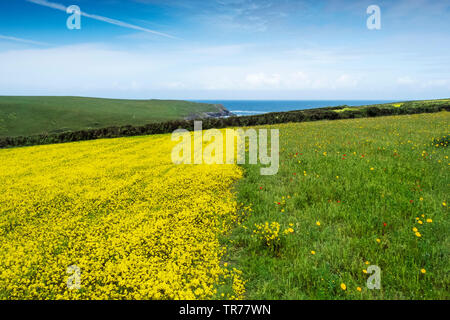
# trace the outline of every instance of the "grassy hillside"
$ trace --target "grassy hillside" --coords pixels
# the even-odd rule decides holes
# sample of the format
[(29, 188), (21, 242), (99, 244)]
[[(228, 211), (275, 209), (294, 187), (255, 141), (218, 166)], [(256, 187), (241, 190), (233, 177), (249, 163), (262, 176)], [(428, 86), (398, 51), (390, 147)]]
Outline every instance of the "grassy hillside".
[(432, 100), (416, 100), (399, 102), (379, 104), (367, 105), (357, 106), (351, 107), (353, 106), (345, 106), (333, 108), (335, 112), (343, 112), (348, 111), (363, 110), (368, 107), (387, 108), (411, 108), (424, 107), (432, 105), (447, 105), (450, 103), (450, 99), (436, 99)]
[(201, 115), (205, 112), (218, 112), (218, 106), (210, 104), (204, 104), (185, 101), (163, 100), (124, 100), (76, 97), (20, 97), (0, 96), (0, 137), (28, 136), (46, 133), (50, 134), (68, 131), (72, 131), (128, 125), (142, 125), (150, 123), (181, 119), (194, 115)]

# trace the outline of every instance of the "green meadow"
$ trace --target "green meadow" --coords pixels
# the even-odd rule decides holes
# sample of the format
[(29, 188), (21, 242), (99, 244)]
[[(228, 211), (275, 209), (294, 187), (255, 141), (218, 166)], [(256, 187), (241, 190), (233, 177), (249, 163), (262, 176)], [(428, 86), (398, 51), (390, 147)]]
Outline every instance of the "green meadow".
[[(238, 269), (245, 282), (245, 299), (450, 299), (450, 249), (448, 209), (449, 171), (449, 111), (435, 113), (303, 122), (266, 125), (252, 128), (280, 129), (280, 160), (278, 174), (271, 176), (261, 176), (261, 165), (243, 165), (244, 176), (234, 186), (237, 200), (242, 209), (242, 217), (230, 234), (220, 235), (221, 242), (227, 249), (222, 261), (225, 267)], [(217, 106), (180, 101), (143, 101), (94, 99), (62, 97), (0, 97), (0, 135), (13, 136), (76, 130), (94, 127), (103, 128), (109, 125), (140, 124), (190, 116), (194, 113), (217, 112)], [(366, 284), (371, 275), (371, 265), (380, 268), (381, 289), (370, 289)], [(90, 142), (77, 142), (66, 146), (75, 148)], [(38, 186), (42, 184), (41, 170), (36, 172)], [(220, 291), (213, 298), (222, 299), (226, 292)], [(403, 108), (406, 103), (396, 103), (393, 108)], [(347, 110), (334, 110), (329, 112), (345, 112), (356, 108)], [(141, 137), (123, 138), (137, 141)], [(147, 159), (148, 154), (143, 154), (141, 159)], [(123, 174), (117, 174), (117, 178), (123, 179)], [(229, 288), (241, 285), (232, 283)]]
[[(450, 299), (449, 251), (450, 247), (448, 209), (449, 172), (448, 145), (450, 116), (448, 112), (439, 113), (344, 120), (295, 123), (259, 127), (280, 130), (280, 166), (278, 174), (273, 176), (260, 176), (260, 165), (244, 165), (245, 177), (236, 186), (238, 201), (245, 206), (251, 205), (252, 211), (224, 242), (228, 247), (227, 263), (241, 270), (247, 279), (246, 299)], [(367, 270), (372, 264), (381, 268), (381, 289), (369, 289), (366, 284), (371, 274)], [(265, 222), (268, 236), (274, 236), (272, 241), (260, 236)], [(275, 224), (271, 227), (273, 221), (281, 225), (278, 232)]]
[(211, 104), (196, 103), (187, 101), (169, 100), (130, 100), (108, 99), (76, 97), (34, 97), (0, 96), (0, 137), (30, 136), (34, 135), (103, 128), (113, 126), (136, 125), (143, 125), (151, 123), (182, 119), (192, 116), (201, 116), (206, 112), (219, 112), (218, 107)]

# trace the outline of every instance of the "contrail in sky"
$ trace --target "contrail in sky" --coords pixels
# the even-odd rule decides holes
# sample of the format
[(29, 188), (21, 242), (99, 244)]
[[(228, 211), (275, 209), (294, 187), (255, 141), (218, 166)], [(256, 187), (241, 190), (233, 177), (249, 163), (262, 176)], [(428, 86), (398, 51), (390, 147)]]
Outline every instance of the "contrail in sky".
[[(134, 25), (121, 21), (98, 15), (81, 12), (81, 15), (85, 17), (115, 25), (122, 27), (136, 30), (140, 31), (154, 34), (174, 39), (178, 39), (177, 38), (168, 34), (163, 33), (149, 29)], [(66, 12), (67, 7), (61, 4), (51, 2), (44, 0), (26, 0), (26, 1), (43, 6)]]
[(0, 33), (0, 39), (8, 40), (18, 42), (31, 44), (38, 45), (42, 45), (46, 46), (50, 44), (26, 39), (24, 39), (10, 36), (2, 35)]

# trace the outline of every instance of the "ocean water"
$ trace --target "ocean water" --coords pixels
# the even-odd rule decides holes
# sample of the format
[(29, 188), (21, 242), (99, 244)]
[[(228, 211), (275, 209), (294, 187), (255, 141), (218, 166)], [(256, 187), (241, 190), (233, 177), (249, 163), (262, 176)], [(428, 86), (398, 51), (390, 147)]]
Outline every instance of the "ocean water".
[(346, 105), (351, 106), (356, 106), (374, 104), (396, 102), (391, 100), (195, 100), (195, 102), (200, 102), (217, 104), (221, 104), (230, 111), (235, 114), (240, 116), (247, 115), (253, 115), (274, 112), (278, 112), (309, 109), (322, 107)]

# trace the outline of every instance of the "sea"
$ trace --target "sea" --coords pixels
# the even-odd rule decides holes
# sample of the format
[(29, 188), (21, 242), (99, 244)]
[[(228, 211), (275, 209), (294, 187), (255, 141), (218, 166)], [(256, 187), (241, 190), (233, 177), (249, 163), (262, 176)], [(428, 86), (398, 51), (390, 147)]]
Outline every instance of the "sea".
[(286, 111), (310, 109), (323, 107), (347, 105), (350, 106), (356, 106), (387, 103), (396, 102), (392, 100), (194, 100), (197, 102), (217, 104), (221, 104), (228, 110), (238, 116), (254, 115), (272, 112), (282, 112)]

